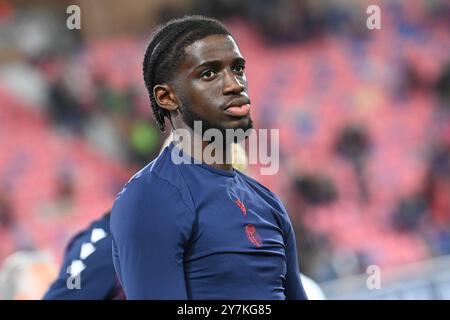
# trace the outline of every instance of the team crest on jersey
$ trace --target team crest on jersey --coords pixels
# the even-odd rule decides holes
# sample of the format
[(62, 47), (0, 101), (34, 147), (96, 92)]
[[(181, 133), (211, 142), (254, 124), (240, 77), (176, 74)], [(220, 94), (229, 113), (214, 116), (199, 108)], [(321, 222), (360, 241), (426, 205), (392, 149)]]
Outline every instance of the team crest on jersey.
[(247, 224), (245, 227), (246, 234), (249, 241), (257, 247), (259, 247), (262, 245), (262, 241), (256, 230), (256, 228), (251, 224)]

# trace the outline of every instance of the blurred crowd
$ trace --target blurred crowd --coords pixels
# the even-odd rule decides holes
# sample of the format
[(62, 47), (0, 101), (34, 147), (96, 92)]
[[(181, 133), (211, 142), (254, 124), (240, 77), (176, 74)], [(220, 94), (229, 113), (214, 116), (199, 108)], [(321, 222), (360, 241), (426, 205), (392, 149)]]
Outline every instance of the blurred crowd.
[[(195, 0), (163, 5), (153, 24), (184, 13), (197, 13), (217, 17), (231, 27), (248, 61), (247, 74), (257, 128), (280, 128), (280, 172), (275, 176), (259, 176), (255, 168), (250, 167), (250, 173), (276, 191), (285, 202), (296, 229), (302, 271), (319, 282), (363, 272), (372, 264), (384, 266), (406, 263), (450, 253), (450, 34), (450, 4), (446, 1), (380, 1), (382, 12), (382, 30), (369, 30), (365, 27), (367, 2), (363, 1), (217, 1)], [(2, 64), (0, 68), (0, 144), (0, 238), (11, 245), (0, 246), (0, 264), (5, 257), (18, 249), (47, 249), (59, 255), (72, 230), (106, 210), (126, 177), (157, 155), (166, 135), (160, 133), (152, 117), (141, 73), (141, 64), (148, 34), (122, 36), (87, 42), (76, 32), (53, 26), (64, 23), (64, 17), (48, 9), (32, 7), (16, 11), (11, 3), (3, 1), (0, 5), (0, 48)], [(39, 192), (40, 181), (14, 182), (21, 166), (52, 171), (50, 180), (40, 188), (52, 190), (43, 195), (47, 202), (45, 218), (31, 223), (32, 217), (24, 211), (42, 204)], [(59, 141), (58, 152), (37, 152), (28, 145), (52, 146), (42, 138)], [(83, 179), (98, 179), (98, 184), (89, 185), (89, 198), (79, 194), (87, 182)], [(21, 140), (21, 134), (35, 121), (44, 123)], [(90, 199), (103, 199), (95, 206), (89, 206)], [(19, 116), (11, 101), (15, 101), (22, 111)], [(122, 169), (105, 168), (112, 162)], [(66, 221), (57, 216), (69, 211)], [(57, 157), (60, 162), (48, 161), (46, 157)], [(24, 197), (22, 193), (33, 193), (37, 196)], [(37, 189), (23, 189), (34, 183)], [(99, 162), (98, 166), (91, 169), (92, 162)], [(60, 229), (54, 235), (49, 229)], [(80, 170), (87, 173), (80, 178)]]

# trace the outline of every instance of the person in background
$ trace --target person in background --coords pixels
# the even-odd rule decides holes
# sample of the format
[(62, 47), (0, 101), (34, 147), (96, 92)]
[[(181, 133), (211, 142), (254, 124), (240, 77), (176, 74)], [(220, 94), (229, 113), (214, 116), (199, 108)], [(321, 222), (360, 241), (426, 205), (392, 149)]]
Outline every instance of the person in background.
[(99, 219), (95, 221), (82, 231), (75, 235), (69, 243), (66, 249), (63, 261), (59, 274), (52, 283), (43, 297), (44, 300), (105, 300), (124, 299), (123, 291), (117, 279), (112, 261), (112, 253), (111, 238), (109, 229), (110, 221), (110, 210)]
[(42, 251), (31, 251), (19, 251), (14, 253), (5, 259), (3, 266), (0, 272), (0, 300), (37, 300), (41, 298), (48, 286), (48, 285), (57, 274), (57, 267), (52, 257), (49, 253)]

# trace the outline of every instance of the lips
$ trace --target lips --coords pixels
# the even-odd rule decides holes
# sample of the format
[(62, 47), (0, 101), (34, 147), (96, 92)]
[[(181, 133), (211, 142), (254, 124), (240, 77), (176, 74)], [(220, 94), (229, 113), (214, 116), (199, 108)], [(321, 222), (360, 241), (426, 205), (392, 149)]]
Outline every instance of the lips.
[(232, 116), (238, 117), (242, 117), (247, 116), (250, 112), (250, 101), (247, 99), (238, 99), (240, 100), (231, 101), (233, 102), (229, 103), (225, 109), (225, 113), (226, 113)]
[(250, 112), (250, 104), (243, 104), (245, 105), (237, 106), (233, 106), (229, 107), (224, 111), (227, 113), (233, 116), (242, 117), (247, 116)]

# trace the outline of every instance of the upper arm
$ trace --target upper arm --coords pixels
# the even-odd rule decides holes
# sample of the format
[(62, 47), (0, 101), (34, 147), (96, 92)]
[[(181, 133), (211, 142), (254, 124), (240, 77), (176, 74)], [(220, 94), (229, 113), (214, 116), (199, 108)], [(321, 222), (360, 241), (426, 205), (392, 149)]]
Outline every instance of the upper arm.
[(189, 238), (193, 220), (193, 212), (187, 208), (179, 191), (166, 181), (152, 175), (146, 183), (134, 183), (128, 184), (124, 192), (119, 196), (114, 205), (111, 217), (111, 227), (116, 267), (117, 272), (128, 299), (187, 299), (187, 292), (185, 283), (183, 262), (184, 248)]

